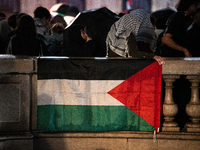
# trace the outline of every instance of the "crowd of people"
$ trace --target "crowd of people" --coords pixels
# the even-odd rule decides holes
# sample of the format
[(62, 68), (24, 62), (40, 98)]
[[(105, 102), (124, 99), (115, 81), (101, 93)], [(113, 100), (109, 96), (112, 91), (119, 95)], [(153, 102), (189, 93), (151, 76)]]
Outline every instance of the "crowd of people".
[(0, 15), (5, 17), (0, 21), (0, 53), (3, 54), (21, 55), (36, 56), (46, 56), (59, 55), (59, 52), (62, 51), (63, 46), (63, 35), (64, 29), (67, 25), (63, 17), (59, 15), (52, 18), (50, 13), (47, 8), (43, 7), (37, 7), (34, 11), (34, 18), (28, 14), (24, 13), (16, 13), (11, 14), (7, 20), (5, 15), (2, 11)]
[[(162, 37), (156, 34), (156, 19), (143, 9), (135, 9), (126, 14), (121, 13), (118, 20), (112, 25), (106, 39), (106, 57), (120, 57), (138, 59), (155, 59), (161, 64), (165, 63), (165, 57), (200, 57), (200, 53), (199, 49), (200, 45), (200, 10), (199, 6), (200, 0), (179, 0), (177, 7), (177, 12), (170, 16), (162, 33)], [(63, 55), (63, 36), (64, 30), (67, 25), (63, 17), (59, 15), (52, 17), (47, 8), (41, 7), (37, 7), (34, 11), (34, 18), (25, 13), (13, 13), (6, 20), (6, 15), (2, 12), (0, 12), (0, 53), (3, 54), (23, 55), (36, 56), (58, 56)], [(83, 26), (80, 30), (80, 35), (85, 41), (82, 52), (81, 57), (93, 57), (97, 56), (99, 46), (97, 41), (93, 40), (89, 29), (87, 26)], [(158, 49), (158, 36), (161, 42)]]

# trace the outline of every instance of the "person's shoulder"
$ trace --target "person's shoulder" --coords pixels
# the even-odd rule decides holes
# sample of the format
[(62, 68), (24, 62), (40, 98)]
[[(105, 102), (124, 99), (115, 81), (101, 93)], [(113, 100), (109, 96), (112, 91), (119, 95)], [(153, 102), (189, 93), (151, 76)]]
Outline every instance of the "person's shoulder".
[(176, 12), (169, 17), (167, 22), (166, 25), (178, 25), (178, 26), (184, 22), (185, 21), (185, 17), (183, 13), (179, 12)]
[(169, 18), (169, 20), (179, 20), (180, 18), (184, 18), (185, 16), (183, 12), (178, 12), (180, 11), (173, 13)]
[(92, 39), (94, 40), (91, 40), (87, 42), (85, 42), (89, 45), (94, 45), (98, 47), (100, 44), (98, 40)]
[(55, 33), (53, 33), (50, 37), (55, 39), (60, 40), (63, 38), (63, 34)]
[(193, 37), (192, 38), (196, 36), (200, 37), (200, 27), (197, 23), (193, 23), (190, 27), (187, 32), (189, 36)]
[(200, 25), (194, 22), (192, 25), (191, 29), (200, 30)]
[(40, 27), (44, 27), (45, 26), (43, 22), (40, 18), (33, 18), (36, 26), (37, 28)]

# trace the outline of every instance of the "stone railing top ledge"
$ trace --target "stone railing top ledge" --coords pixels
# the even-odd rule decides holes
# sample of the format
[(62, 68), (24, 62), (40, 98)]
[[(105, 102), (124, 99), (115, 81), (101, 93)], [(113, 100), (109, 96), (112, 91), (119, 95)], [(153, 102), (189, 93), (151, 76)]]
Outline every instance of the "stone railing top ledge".
[(31, 73), (35, 72), (35, 65), (36, 67), (35, 63), (36, 61), (34, 60), (38, 58), (36, 57), (21, 56), (7, 55), (0, 55), (0, 74), (5, 73)]
[(200, 75), (200, 57), (184, 58), (176, 58), (170, 57), (172, 58), (166, 58), (166, 63), (167, 64), (163, 65), (162, 70), (163, 68), (162, 73), (165, 74), (169, 74), (186, 75)]
[[(37, 58), (39, 57), (20, 56), (10, 55), (0, 55), (0, 73), (30, 73), (37, 72)], [(173, 74), (180, 75), (200, 75), (200, 57), (184, 58), (171, 57), (167, 57), (166, 60), (166, 64), (162, 66), (162, 73), (165, 75), (169, 75)], [(49, 57), (42, 57), (44, 58), (48, 58), (63, 59), (67, 59), (70, 57), (51, 57), (47, 56)], [(91, 58), (92, 59), (122, 59), (120, 58), (110, 58), (102, 57), (98, 58), (99, 57)], [(72, 59), (77, 59), (75, 58), (69, 58)], [(84, 59), (86, 58), (82, 58), (80, 59)]]

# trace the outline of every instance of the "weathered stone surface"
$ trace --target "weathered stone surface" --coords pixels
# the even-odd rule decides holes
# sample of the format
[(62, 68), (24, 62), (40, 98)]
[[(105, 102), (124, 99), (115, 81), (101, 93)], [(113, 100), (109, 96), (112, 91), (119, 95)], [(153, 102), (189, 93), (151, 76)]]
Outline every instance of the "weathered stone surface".
[[(153, 137), (153, 133), (145, 132), (122, 131), (117, 132), (87, 133), (89, 132), (79, 133), (68, 133), (62, 132), (58, 133), (46, 132), (33, 132), (34, 136), (23, 134), (26, 132), (31, 132), (36, 130), (37, 122), (37, 62), (35, 58), (6, 56), (0, 56), (0, 108), (0, 150), (53, 150), (61, 149), (64, 150), (85, 150), (83, 149), (92, 150), (135, 150), (139, 149), (146, 150), (167, 150), (171, 149), (175, 150), (194, 149), (200, 149), (200, 133), (189, 133), (194, 132), (194, 128), (187, 128), (187, 132), (162, 132), (157, 134), (157, 143), (154, 142)], [(167, 59), (166, 63), (163, 67), (163, 75), (187, 75), (185, 74), (194, 75), (200, 75), (200, 59), (185, 59), (179, 58), (177, 59)], [(170, 130), (166, 129), (166, 131), (178, 131), (181, 129), (175, 130), (180, 127), (176, 127), (176, 129)]]
[(59, 149), (66, 150), (74, 150), (78, 149), (85, 150), (123, 150), (161, 150), (167, 150), (171, 149), (180, 150), (191, 149), (189, 150), (199, 149), (200, 145), (199, 146), (200, 138), (200, 133), (192, 133), (170, 132), (157, 133), (156, 137), (157, 137), (156, 142), (154, 142), (154, 134), (147, 132), (120, 131), (116, 132), (88, 133), (89, 132), (81, 133), (63, 133), (65, 132), (59, 133), (35, 133), (35, 145), (34, 150), (55, 150)]
[(0, 150), (3, 150), (3, 143), (4, 142), (0, 141)]
[(0, 95), (1, 99), (0, 104), (1, 109), (0, 110), (0, 132), (17, 131), (29, 131), (30, 113), (30, 86), (31, 86), (30, 82), (29, 75), (12, 75), (7, 74), (3, 75), (0, 75)]
[(3, 73), (27, 73), (34, 72), (35, 70), (34, 61), (33, 61), (34, 59), (30, 57), (25, 56), (21, 56), (5, 55), (0, 55), (0, 71), (1, 75)]
[(176, 131), (174, 132), (179, 131), (180, 131), (180, 127), (176, 126), (175, 127), (173, 126), (174, 124), (170, 126), (168, 126), (162, 127), (162, 131), (164, 132), (169, 131)]
[(166, 64), (162, 66), (162, 74), (166, 74), (183, 75), (199, 75), (200, 73), (200, 58), (167, 58), (166, 63)]
[(35, 74), (33, 74), (31, 78), (32, 85), (31, 90), (31, 97), (32, 99), (30, 108), (32, 116), (30, 119), (31, 119), (32, 125), (31, 123), (32, 130), (36, 130), (37, 126), (37, 94), (38, 96), (37, 91), (37, 75)]
[(54, 150), (58, 149), (67, 150), (109, 150), (123, 150), (127, 149), (127, 140), (125, 139), (107, 138), (61, 138), (63, 139), (57, 138), (46, 138), (44, 139), (42, 138), (37, 140), (36, 144), (38, 147), (34, 150)]
[(178, 140), (172, 139), (173, 140), (157, 139), (158, 143), (154, 143), (153, 140), (149, 139), (132, 139), (128, 140), (128, 150), (133, 150), (131, 149), (138, 150), (193, 150), (200, 149), (200, 146), (199, 141), (187, 140), (189, 141), (180, 140), (176, 139)]
[(0, 149), (1, 150), (33, 150), (33, 141), (32, 139), (28, 140), (18, 139), (20, 140), (9, 140), (1, 142), (0, 141), (0, 146), (1, 144), (3, 145), (2, 149)]

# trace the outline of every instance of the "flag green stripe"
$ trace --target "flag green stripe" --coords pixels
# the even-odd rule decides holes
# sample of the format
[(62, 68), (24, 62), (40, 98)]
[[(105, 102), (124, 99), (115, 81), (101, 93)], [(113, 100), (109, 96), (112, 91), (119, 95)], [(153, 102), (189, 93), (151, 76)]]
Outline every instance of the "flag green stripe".
[(95, 106), (73, 105), (39, 105), (38, 108), (38, 127), (37, 125), (38, 130), (49, 131), (147, 131), (151, 132), (154, 131), (154, 127), (153, 127), (148, 123), (140, 117), (125, 106)]

